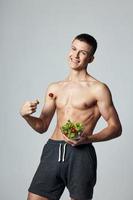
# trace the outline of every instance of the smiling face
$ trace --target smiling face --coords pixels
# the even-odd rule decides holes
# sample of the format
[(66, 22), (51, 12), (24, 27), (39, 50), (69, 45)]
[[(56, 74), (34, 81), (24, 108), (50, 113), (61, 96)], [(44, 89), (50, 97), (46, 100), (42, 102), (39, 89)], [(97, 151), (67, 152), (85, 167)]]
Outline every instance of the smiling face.
[(88, 63), (92, 62), (94, 58), (91, 54), (92, 50), (92, 46), (91, 46), (85, 42), (81, 41), (77, 39), (75, 39), (72, 43), (71, 48), (68, 55), (68, 61), (71, 68), (77, 70), (86, 69), (86, 68), (88, 64)]

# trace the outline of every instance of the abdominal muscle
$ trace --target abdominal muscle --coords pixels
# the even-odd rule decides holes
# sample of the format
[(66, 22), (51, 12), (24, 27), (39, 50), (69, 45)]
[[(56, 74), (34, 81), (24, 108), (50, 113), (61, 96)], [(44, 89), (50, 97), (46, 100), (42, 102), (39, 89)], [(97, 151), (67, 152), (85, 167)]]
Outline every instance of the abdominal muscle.
[(63, 136), (61, 131), (61, 127), (69, 120), (70, 120), (74, 123), (76, 123), (78, 122), (83, 124), (84, 128), (84, 132), (88, 135), (92, 135), (97, 122), (100, 117), (100, 115), (96, 106), (94, 106), (88, 109), (82, 109), (84, 110), (78, 109), (76, 109), (71, 106), (67, 106), (63, 109), (57, 109), (57, 122), (53, 135), (52, 134), (51, 139), (58, 140), (63, 140)]

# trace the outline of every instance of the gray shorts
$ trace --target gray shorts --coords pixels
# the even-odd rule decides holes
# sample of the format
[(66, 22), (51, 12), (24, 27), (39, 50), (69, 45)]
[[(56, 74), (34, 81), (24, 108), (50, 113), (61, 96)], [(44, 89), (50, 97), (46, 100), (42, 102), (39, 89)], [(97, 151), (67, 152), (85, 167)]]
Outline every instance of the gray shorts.
[(96, 153), (93, 144), (86, 144), (73, 147), (73, 146), (69, 144), (62, 140), (55, 140), (49, 139), (44, 146), (41, 157), (39, 166), (34, 176), (28, 191), (41, 196), (46, 197), (51, 200), (59, 200), (66, 186), (70, 194), (70, 197), (77, 200), (90, 200), (93, 196), (93, 190), (96, 183), (96, 179), (97, 163)]

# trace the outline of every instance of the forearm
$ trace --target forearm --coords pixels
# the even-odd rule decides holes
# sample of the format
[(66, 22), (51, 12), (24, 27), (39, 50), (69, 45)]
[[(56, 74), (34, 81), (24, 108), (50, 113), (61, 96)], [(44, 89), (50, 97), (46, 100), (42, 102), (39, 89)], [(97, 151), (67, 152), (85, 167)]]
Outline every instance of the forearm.
[(44, 127), (44, 125), (43, 121), (39, 118), (33, 116), (27, 115), (29, 116), (25, 116), (23, 117), (32, 128), (36, 131), (40, 133), (42, 133), (46, 131), (47, 129), (48, 128)]
[(98, 142), (110, 140), (112, 139), (120, 136), (122, 131), (121, 127), (118, 128), (118, 127), (109, 126), (105, 128), (99, 132), (89, 136), (88, 137), (90, 143), (93, 142)]

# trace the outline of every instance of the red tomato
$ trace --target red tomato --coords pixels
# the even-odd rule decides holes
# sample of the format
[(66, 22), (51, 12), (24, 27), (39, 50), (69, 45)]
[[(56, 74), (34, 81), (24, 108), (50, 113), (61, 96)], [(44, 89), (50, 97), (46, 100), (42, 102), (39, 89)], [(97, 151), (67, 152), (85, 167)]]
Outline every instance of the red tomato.
[(75, 133), (78, 131), (74, 128), (71, 128), (71, 130), (74, 134)]
[(53, 93), (49, 93), (49, 96), (52, 97), (54, 96)]

